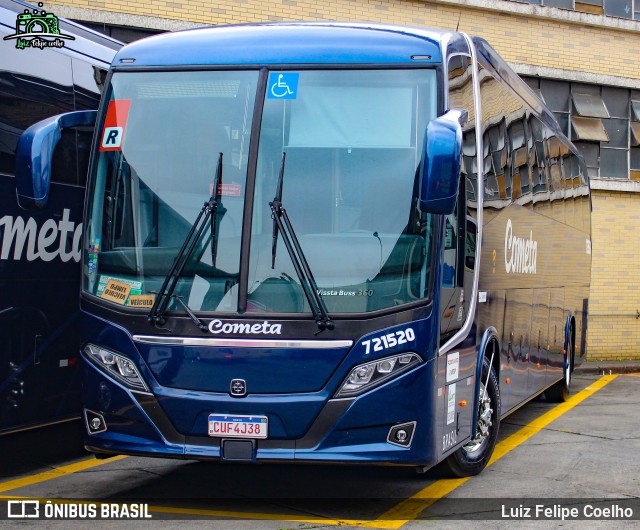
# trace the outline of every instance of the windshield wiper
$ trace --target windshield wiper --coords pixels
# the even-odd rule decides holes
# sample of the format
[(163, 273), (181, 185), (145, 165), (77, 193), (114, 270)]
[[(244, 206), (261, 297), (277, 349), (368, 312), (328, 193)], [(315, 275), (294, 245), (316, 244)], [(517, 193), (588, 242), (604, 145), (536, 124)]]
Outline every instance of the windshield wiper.
[(215, 267), (217, 254), (218, 243), (217, 234), (220, 223), (227, 210), (224, 207), (222, 203), (222, 163), (223, 153), (220, 151), (214, 182), (214, 188), (212, 196), (214, 197), (214, 202), (211, 213), (211, 228), (210, 232), (211, 242), (211, 248), (212, 266)]
[[(223, 154), (221, 151), (218, 160), (213, 192), (209, 200), (205, 202), (182, 245), (160, 289), (157, 294), (152, 308), (148, 316), (148, 321), (155, 325), (163, 325), (165, 321), (164, 315), (171, 300), (179, 279), (186, 265), (210, 219), (212, 219), (211, 228), (212, 232), (216, 229), (218, 223), (211, 218), (216, 218), (220, 193), (219, 187), (222, 179), (222, 166)], [(188, 311), (187, 313), (203, 332), (207, 330), (207, 326)], [(187, 306), (180, 297), (175, 297), (183, 307)], [(212, 244), (216, 241), (216, 234), (212, 233)], [(214, 247), (212, 247), (212, 257), (214, 257)]]
[[(284, 171), (286, 159), (286, 152), (283, 151), (276, 192), (274, 199), (274, 204), (277, 200), (281, 205), (282, 196)], [(275, 215), (272, 215), (273, 220), (272, 239), (272, 269), (275, 269), (275, 262), (277, 250), (277, 243), (279, 230)], [(270, 205), (273, 213), (273, 207), (271, 202)]]
[(286, 152), (283, 153), (276, 193), (273, 201), (269, 203), (272, 213), (273, 222), (272, 251), (272, 268), (274, 268), (277, 245), (278, 233), (282, 233), (282, 238), (302, 287), (319, 330), (334, 329), (334, 323), (330, 317), (323, 299), (320, 294), (314, 277), (305, 256), (282, 201), (283, 180), (286, 157)]

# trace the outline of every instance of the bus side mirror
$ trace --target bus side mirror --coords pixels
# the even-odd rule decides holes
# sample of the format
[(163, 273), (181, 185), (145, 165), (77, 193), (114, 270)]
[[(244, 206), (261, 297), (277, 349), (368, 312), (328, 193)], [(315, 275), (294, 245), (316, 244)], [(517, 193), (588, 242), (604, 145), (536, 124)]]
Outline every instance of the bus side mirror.
[(16, 155), (16, 165), (15, 169), (17, 198), (18, 204), (25, 209), (42, 208), (47, 204), (51, 177), (53, 151), (61, 137), (62, 130), (67, 128), (85, 126), (94, 126), (97, 116), (97, 111), (93, 110), (71, 112), (50, 117), (31, 126), (23, 132), (19, 139)]
[(462, 142), (462, 132), (460, 120), (464, 118), (463, 112), (456, 109), (448, 112), (444, 115), (429, 122), (425, 136), (423, 149), (421, 169), (421, 191), (420, 195), (421, 207), (425, 212), (437, 214), (450, 214), (454, 212), (457, 199), (461, 164)]

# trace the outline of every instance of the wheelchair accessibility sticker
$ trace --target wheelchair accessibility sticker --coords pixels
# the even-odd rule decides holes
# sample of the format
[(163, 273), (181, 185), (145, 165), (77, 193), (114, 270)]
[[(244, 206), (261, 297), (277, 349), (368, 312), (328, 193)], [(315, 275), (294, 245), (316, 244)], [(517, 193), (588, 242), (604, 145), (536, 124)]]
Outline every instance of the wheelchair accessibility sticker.
[(269, 80), (267, 97), (273, 99), (296, 99), (297, 95), (297, 89), (299, 77), (299, 73), (283, 73), (271, 72)]

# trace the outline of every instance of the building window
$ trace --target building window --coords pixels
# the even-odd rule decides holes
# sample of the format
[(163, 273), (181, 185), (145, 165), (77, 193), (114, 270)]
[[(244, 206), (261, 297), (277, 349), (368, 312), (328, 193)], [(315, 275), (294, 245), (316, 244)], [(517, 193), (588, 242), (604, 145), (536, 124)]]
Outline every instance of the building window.
[(630, 150), (630, 179), (635, 180), (640, 180), (640, 147), (632, 147)]
[(605, 0), (604, 9), (605, 15), (612, 16), (620, 18), (632, 18), (633, 8), (633, 0)]
[(560, 125), (562, 133), (569, 137), (569, 122), (570, 100), (571, 95), (569, 83), (565, 82), (545, 79), (540, 79), (540, 90), (547, 105), (553, 112), (556, 119)]
[[(609, 142), (609, 137), (601, 118), (610, 118), (609, 113), (602, 99), (599, 94), (576, 92), (571, 96), (574, 112), (571, 118), (572, 132), (572, 140), (586, 141)], [(576, 90), (584, 89), (592, 91), (596, 88), (599, 93), (599, 87), (577, 87)]]
[(573, 0), (544, 0), (544, 5), (548, 7), (554, 7), (561, 8), (569, 10), (574, 10), (574, 5)]
[(640, 180), (640, 91), (616, 87), (602, 86), (539, 78), (525, 78), (526, 82), (534, 91), (539, 90), (547, 106), (554, 114), (562, 129), (573, 141), (585, 159), (589, 177), (595, 177)]
[(598, 118), (609, 118), (610, 116), (608, 111), (601, 97), (597, 95), (574, 93), (572, 96), (572, 100), (576, 111), (579, 116), (584, 116)]
[(593, 118), (573, 116), (571, 120), (572, 130), (572, 140), (579, 141), (585, 141), (608, 142), (609, 138), (601, 120)]
[(631, 147), (635, 147), (640, 146), (640, 122), (631, 122), (630, 127), (631, 125)]
[(585, 160), (588, 174), (590, 178), (599, 176), (599, 168), (600, 162), (599, 153), (600, 151), (599, 146), (600, 145), (586, 142), (579, 143), (576, 143), (576, 146), (581, 153)]
[(575, 5), (575, 10), (594, 14), (604, 14), (603, 4), (603, 0), (576, 0)]
[(629, 156), (630, 164), (630, 179), (635, 180), (640, 180), (640, 99), (630, 99), (631, 118), (630, 127), (630, 158)]
[(640, 0), (512, 0), (521, 3), (526, 3), (540, 5), (546, 7), (563, 9), (602, 15), (619, 18), (640, 20)]
[(601, 169), (600, 176), (607, 178), (629, 178), (629, 143), (630, 139), (629, 102), (629, 90), (612, 87), (602, 87), (602, 98), (611, 117), (602, 120), (609, 139), (607, 143), (601, 143), (600, 165)]
[(633, 121), (640, 121), (640, 100), (632, 99), (630, 100), (632, 116)]

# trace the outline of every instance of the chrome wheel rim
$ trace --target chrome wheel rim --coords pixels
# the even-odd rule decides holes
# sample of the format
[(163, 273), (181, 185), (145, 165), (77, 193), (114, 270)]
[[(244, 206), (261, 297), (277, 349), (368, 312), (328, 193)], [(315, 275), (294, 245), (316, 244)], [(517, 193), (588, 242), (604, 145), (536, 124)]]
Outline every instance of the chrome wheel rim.
[(476, 436), (465, 445), (464, 448), (467, 453), (475, 453), (481, 451), (488, 442), (490, 434), (490, 429), (492, 425), (492, 421), (491, 421), (493, 410), (491, 407), (491, 399), (485, 388), (485, 384), (480, 383), (480, 401), (478, 413), (477, 430)]
[(571, 360), (570, 356), (572, 351), (572, 342), (570, 338), (568, 341), (566, 353), (565, 358), (565, 380), (566, 386), (568, 389), (570, 385), (571, 375)]

